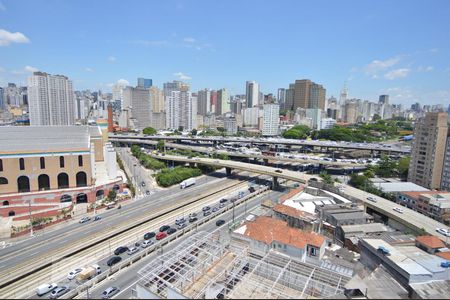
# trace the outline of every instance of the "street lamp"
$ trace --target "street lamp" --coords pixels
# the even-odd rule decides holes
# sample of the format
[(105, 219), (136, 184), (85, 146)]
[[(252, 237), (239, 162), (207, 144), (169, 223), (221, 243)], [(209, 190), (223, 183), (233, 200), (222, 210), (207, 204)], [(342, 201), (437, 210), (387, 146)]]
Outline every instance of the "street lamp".
[(28, 200), (29, 207), (29, 211), (30, 227), (30, 237), (33, 237), (34, 235), (33, 230), (33, 226), (31, 214), (31, 200), (32, 199)]

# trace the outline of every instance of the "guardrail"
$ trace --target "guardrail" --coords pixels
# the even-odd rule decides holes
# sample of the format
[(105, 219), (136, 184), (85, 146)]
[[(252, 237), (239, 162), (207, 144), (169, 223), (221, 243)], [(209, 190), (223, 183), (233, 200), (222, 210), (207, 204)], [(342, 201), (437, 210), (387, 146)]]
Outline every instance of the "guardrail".
[(227, 212), (237, 206), (251, 199), (268, 191), (269, 187), (263, 187), (248, 195), (239, 199), (236, 199), (234, 202), (230, 203), (223, 208), (202, 219), (197, 221), (193, 224), (189, 225), (181, 230), (177, 230), (177, 232), (152, 245), (136, 254), (109, 268), (109, 270), (96, 276), (92, 279), (78, 286), (77, 288), (70, 291), (61, 297), (61, 299), (70, 299), (77, 296), (91, 288), (96, 284), (106, 279), (122, 269), (127, 267), (151, 254), (156, 250), (163, 250), (163, 246), (175, 240), (188, 233), (198, 229), (198, 227)]

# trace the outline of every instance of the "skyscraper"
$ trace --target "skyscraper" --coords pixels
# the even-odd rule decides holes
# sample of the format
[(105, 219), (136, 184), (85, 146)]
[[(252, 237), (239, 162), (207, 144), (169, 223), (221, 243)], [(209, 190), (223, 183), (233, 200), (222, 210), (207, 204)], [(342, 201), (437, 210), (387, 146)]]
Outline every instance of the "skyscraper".
[(30, 119), (30, 125), (34, 126), (53, 125), (74, 125), (75, 121), (75, 113), (74, 96), (72, 82), (68, 77), (61, 75), (52, 75), (42, 72), (34, 72), (33, 75), (28, 78), (28, 95)]
[(247, 107), (251, 107), (259, 105), (259, 84), (255, 81), (247, 81), (246, 84), (246, 99)]
[(447, 120), (448, 116), (446, 112), (428, 112), (425, 116), (416, 123), (414, 131), (414, 138), (411, 153), (411, 157), (407, 180), (430, 189), (438, 189), (441, 184), (442, 172), (443, 168), (447, 134), (448, 132)]
[(171, 96), (171, 92), (174, 91), (189, 91), (189, 84), (185, 83), (181, 81), (172, 81), (174, 82), (170, 82), (164, 83), (163, 88), (165, 97)]
[(225, 88), (217, 91), (217, 98), (216, 115), (221, 115), (225, 113), (230, 111), (229, 96), (228, 92)]
[(285, 102), (285, 109), (289, 111), (290, 111), (294, 110), (293, 105), (294, 107), (295, 89), (295, 84), (290, 84), (288, 89), (286, 89)]
[(152, 79), (140, 78), (137, 79), (138, 82), (137, 87), (144, 88), (150, 88), (152, 85)]
[(6, 108), (6, 104), (4, 98), (4, 91), (2, 87), (0, 87), (0, 110), (5, 110)]
[(286, 91), (286, 89), (284, 88), (279, 88), (277, 94), (277, 98), (278, 104), (279, 104), (281, 109), (285, 109)]
[(209, 112), (211, 111), (211, 105), (210, 101), (211, 93), (209, 89), (206, 89), (198, 91), (197, 102), (197, 113), (200, 115), (204, 116)]
[(450, 127), (447, 132), (446, 143), (445, 142), (446, 146), (444, 157), (443, 169), (442, 174), (441, 187), (439, 187), (443, 190), (450, 191)]
[(279, 125), (279, 105), (277, 104), (264, 104), (263, 107), (263, 122), (262, 135), (265, 136), (274, 136), (278, 135)]
[(385, 105), (389, 104), (389, 95), (380, 95), (379, 98), (379, 103), (382, 104), (387, 104)]
[(130, 108), (131, 112), (131, 118), (133, 118), (135, 122), (134, 124), (137, 129), (142, 129), (151, 125), (152, 107), (152, 103), (149, 89), (138, 87), (128, 87), (123, 90), (123, 102), (124, 108)]
[(165, 109), (164, 96), (164, 92), (155, 86), (152, 86), (149, 88), (150, 92), (152, 107), (152, 111), (155, 113), (163, 112)]
[(177, 129), (181, 127), (185, 130), (191, 131), (192, 129), (197, 128), (197, 97), (193, 96), (191, 92), (187, 91), (172, 91), (166, 102), (166, 126), (170, 129)]
[(295, 110), (299, 107), (304, 109), (309, 108), (309, 100), (310, 86), (312, 82), (309, 80), (305, 79), (303, 80), (296, 80), (294, 86), (294, 100), (293, 109)]
[(325, 108), (326, 90), (322, 87), (324, 86), (315, 83), (311, 83), (310, 87), (309, 100), (309, 104), (308, 108), (312, 109), (316, 109), (325, 110)]

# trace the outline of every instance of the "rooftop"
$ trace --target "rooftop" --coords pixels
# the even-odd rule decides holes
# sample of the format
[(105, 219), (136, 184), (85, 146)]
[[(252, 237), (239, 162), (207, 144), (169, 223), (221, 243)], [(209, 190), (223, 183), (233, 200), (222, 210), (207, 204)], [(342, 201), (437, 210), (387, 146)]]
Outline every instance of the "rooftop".
[(384, 232), (388, 231), (387, 227), (384, 224), (380, 223), (370, 223), (366, 224), (346, 225), (341, 226), (342, 230), (347, 234), (352, 233), (367, 233)]
[(434, 236), (417, 236), (416, 239), (416, 241), (426, 246), (427, 247), (434, 249), (440, 248), (444, 248), (445, 246), (445, 245), (438, 237)]
[(88, 126), (14, 126), (8, 127), (0, 127), (0, 155), (10, 155), (19, 153), (23, 154), (44, 153), (48, 153), (60, 151), (85, 151), (89, 150), (90, 130)]
[(290, 216), (295, 218), (308, 219), (315, 219), (314, 215), (311, 214), (307, 212), (299, 210), (293, 207), (282, 204), (278, 204), (273, 207), (273, 210), (282, 214)]
[(437, 255), (437, 256), (445, 259), (450, 261), (450, 251), (445, 251), (447, 252), (438, 252), (434, 254)]
[(374, 185), (382, 190), (382, 191), (387, 192), (421, 192), (428, 191), (430, 190), (418, 185), (411, 182), (378, 182)]
[(307, 244), (317, 247), (321, 247), (325, 241), (325, 237), (313, 232), (308, 233), (288, 226), (286, 222), (268, 217), (262, 216), (253, 221), (245, 223), (242, 227), (237, 229), (235, 232), (246, 236), (254, 240), (257, 240), (269, 245), (274, 241), (284, 244), (293, 246), (297, 248), (305, 248)]

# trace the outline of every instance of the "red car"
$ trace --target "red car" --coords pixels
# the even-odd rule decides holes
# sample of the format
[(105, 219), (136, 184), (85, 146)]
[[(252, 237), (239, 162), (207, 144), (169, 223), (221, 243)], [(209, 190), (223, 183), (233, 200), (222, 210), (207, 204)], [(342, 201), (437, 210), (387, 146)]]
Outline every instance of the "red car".
[(167, 235), (167, 233), (165, 232), (159, 232), (156, 236), (156, 240), (160, 240), (166, 237)]

